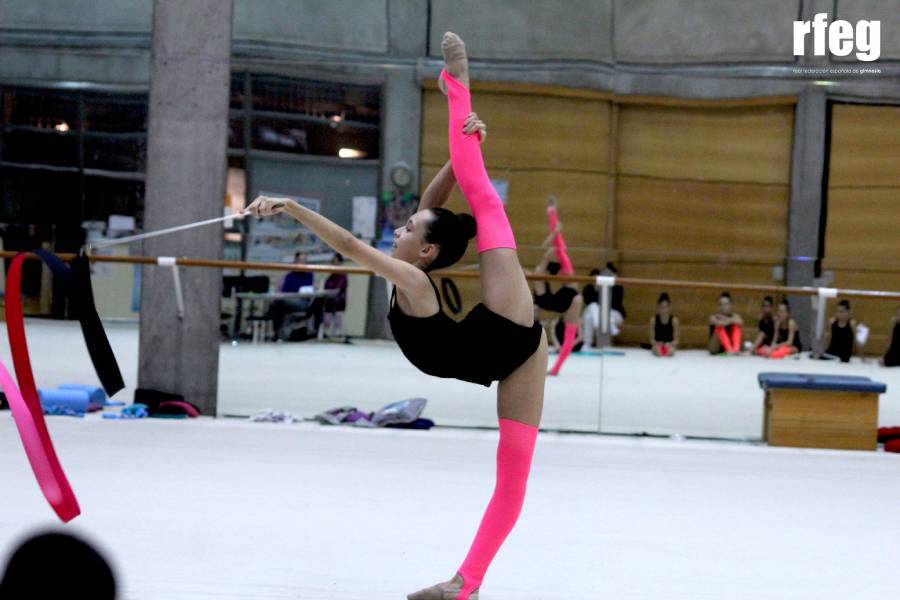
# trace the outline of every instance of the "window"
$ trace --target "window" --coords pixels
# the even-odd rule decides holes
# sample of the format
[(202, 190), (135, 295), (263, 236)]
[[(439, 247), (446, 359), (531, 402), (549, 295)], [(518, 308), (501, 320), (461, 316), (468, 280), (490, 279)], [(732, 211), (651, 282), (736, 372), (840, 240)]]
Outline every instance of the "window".
[[(272, 152), (350, 158), (378, 159), (380, 147), (380, 87), (296, 79), (270, 75), (237, 74), (232, 77), (229, 147), (244, 148), (245, 110), (250, 110), (251, 134), (250, 149)], [(245, 97), (246, 81), (250, 78), (250, 98)]]
[(31, 223), (79, 226), (85, 220), (106, 220), (110, 214), (140, 215), (143, 206), (148, 104), (148, 93), (100, 92), (87, 90), (2, 86), (0, 93), (2, 104), (0, 118), (0, 191), (3, 201), (0, 210), (0, 221), (11, 223)]

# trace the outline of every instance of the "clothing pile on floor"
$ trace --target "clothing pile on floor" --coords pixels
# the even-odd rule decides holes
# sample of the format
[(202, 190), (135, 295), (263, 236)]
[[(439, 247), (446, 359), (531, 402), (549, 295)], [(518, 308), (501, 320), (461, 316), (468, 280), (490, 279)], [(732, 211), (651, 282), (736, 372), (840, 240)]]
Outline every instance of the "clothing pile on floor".
[(429, 429), (435, 425), (434, 421), (420, 416), (427, 405), (427, 400), (423, 398), (413, 398), (389, 404), (374, 412), (368, 413), (359, 410), (352, 406), (342, 406), (325, 411), (316, 415), (315, 420), (321, 424), (330, 425), (343, 425), (359, 427), (382, 427), (412, 429)]
[(884, 444), (884, 451), (891, 452), (900, 453), (900, 426), (895, 426), (893, 427), (882, 427), (878, 429), (878, 442)]

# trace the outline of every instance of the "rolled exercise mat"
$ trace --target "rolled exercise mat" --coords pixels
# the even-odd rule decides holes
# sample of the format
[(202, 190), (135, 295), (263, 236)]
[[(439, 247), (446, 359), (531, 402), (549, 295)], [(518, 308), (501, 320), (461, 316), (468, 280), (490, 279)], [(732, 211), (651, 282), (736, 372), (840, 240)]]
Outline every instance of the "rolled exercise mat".
[(0, 383), (8, 401), (28, 459), (43, 495), (62, 521), (67, 522), (80, 514), (80, 509), (76, 498), (60, 465), (45, 425), (40, 406), (36, 406), (36, 412), (23, 396), (3, 364), (0, 362)]
[(57, 407), (74, 411), (80, 413), (88, 413), (89, 405), (91, 401), (89, 393), (85, 390), (65, 389), (43, 389), (38, 391), (42, 407), (45, 411), (51, 407)]
[(91, 403), (97, 404), (103, 406), (109, 405), (106, 394), (101, 387), (79, 384), (62, 384), (58, 386), (58, 390), (82, 390), (88, 393)]
[(43, 415), (30, 363), (25, 335), (21, 299), (21, 286), (22, 264), (26, 254), (20, 253), (14, 258), (7, 274), (6, 289), (6, 312), (9, 343), (19, 384), (17, 388), (4, 368), (1, 373), (8, 378), (3, 383), (24, 448), (39, 485), (45, 497), (62, 521), (67, 522), (80, 514), (80, 508), (56, 455)]

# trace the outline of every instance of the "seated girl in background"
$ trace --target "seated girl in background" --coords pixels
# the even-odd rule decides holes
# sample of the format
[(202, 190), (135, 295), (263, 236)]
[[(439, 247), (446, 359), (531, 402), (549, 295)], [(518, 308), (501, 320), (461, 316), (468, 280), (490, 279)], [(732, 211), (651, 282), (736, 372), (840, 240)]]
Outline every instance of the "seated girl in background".
[(751, 352), (760, 356), (766, 356), (766, 355), (773, 343), (775, 321), (773, 317), (773, 306), (774, 302), (772, 296), (765, 296), (762, 302), (761, 313), (758, 322), (758, 335), (752, 347)]
[(741, 338), (743, 321), (739, 314), (733, 312), (733, 303), (729, 292), (723, 291), (718, 300), (718, 311), (709, 318), (709, 333), (708, 349), (711, 354), (725, 353), (736, 356), (741, 350)]
[(898, 307), (896, 315), (891, 320), (891, 326), (888, 335), (888, 342), (887, 349), (881, 361), (882, 366), (891, 367), (900, 366), (900, 307)]
[(663, 357), (674, 356), (678, 344), (679, 334), (679, 319), (670, 313), (671, 303), (669, 295), (664, 291), (658, 298), (656, 313), (650, 320), (650, 338), (651, 350), (655, 356)]
[[(331, 273), (324, 283), (323, 289), (336, 291), (336, 295), (327, 297), (323, 300), (322, 322), (319, 327), (318, 334), (318, 339), (330, 338), (334, 336), (336, 331), (341, 334), (343, 330), (343, 316), (346, 309), (348, 281), (348, 276), (344, 273)], [(339, 253), (335, 253), (330, 263), (335, 266), (343, 266), (343, 256)]]
[(802, 350), (802, 346), (799, 331), (796, 322), (791, 318), (789, 302), (785, 299), (781, 301), (778, 307), (774, 331), (774, 339), (772, 345), (768, 347), (762, 355), (774, 359), (783, 358), (788, 355), (797, 354)]
[(830, 319), (826, 334), (828, 342), (825, 352), (827, 358), (838, 359), (844, 362), (849, 362), (854, 350), (857, 333), (857, 321), (853, 319), (849, 301), (842, 300), (838, 303), (836, 316)]

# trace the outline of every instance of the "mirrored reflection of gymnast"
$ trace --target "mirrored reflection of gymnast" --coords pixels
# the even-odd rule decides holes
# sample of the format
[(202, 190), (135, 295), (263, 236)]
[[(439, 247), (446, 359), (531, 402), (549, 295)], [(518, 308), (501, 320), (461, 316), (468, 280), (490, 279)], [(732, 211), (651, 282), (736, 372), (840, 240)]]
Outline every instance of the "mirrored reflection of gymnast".
[[(580, 318), (583, 307), (582, 297), (576, 284), (566, 284), (554, 293), (546, 281), (533, 281), (534, 303), (541, 309), (560, 314), (564, 327), (558, 356), (548, 375), (556, 377), (581, 337)], [(549, 246), (542, 259), (535, 269), (535, 274), (574, 275), (574, 270), (562, 234), (562, 225), (558, 219), (557, 200), (551, 195), (548, 200), (547, 213), (550, 233), (541, 246)], [(551, 261), (555, 257), (556, 261)]]
[[(486, 129), (471, 111), (467, 58), (463, 42), (456, 34), (446, 33), (441, 44), (446, 64), (438, 84), (448, 96), (450, 163), (444, 167), (423, 195), (420, 210), (395, 232), (391, 257), (355, 239), (350, 232), (288, 199), (259, 197), (248, 209), (257, 217), (286, 212), (305, 224), (334, 249), (395, 283), (389, 318), (395, 339), (406, 357), (423, 372), (439, 377), (454, 378), (487, 386), (498, 380), (499, 437), (496, 486), (467, 557), (451, 579), (409, 595), (410, 600), (475, 600), (487, 569), (521, 512), (542, 410), (548, 345), (540, 325), (534, 322), (531, 294), (518, 259), (515, 240), (502, 203), (486, 174), (479, 143)], [(460, 259), (477, 227), (482, 301), (458, 324), (443, 312), (437, 289), (427, 272), (449, 266)], [(441, 207), (456, 180), (474, 215), (457, 215)]]

